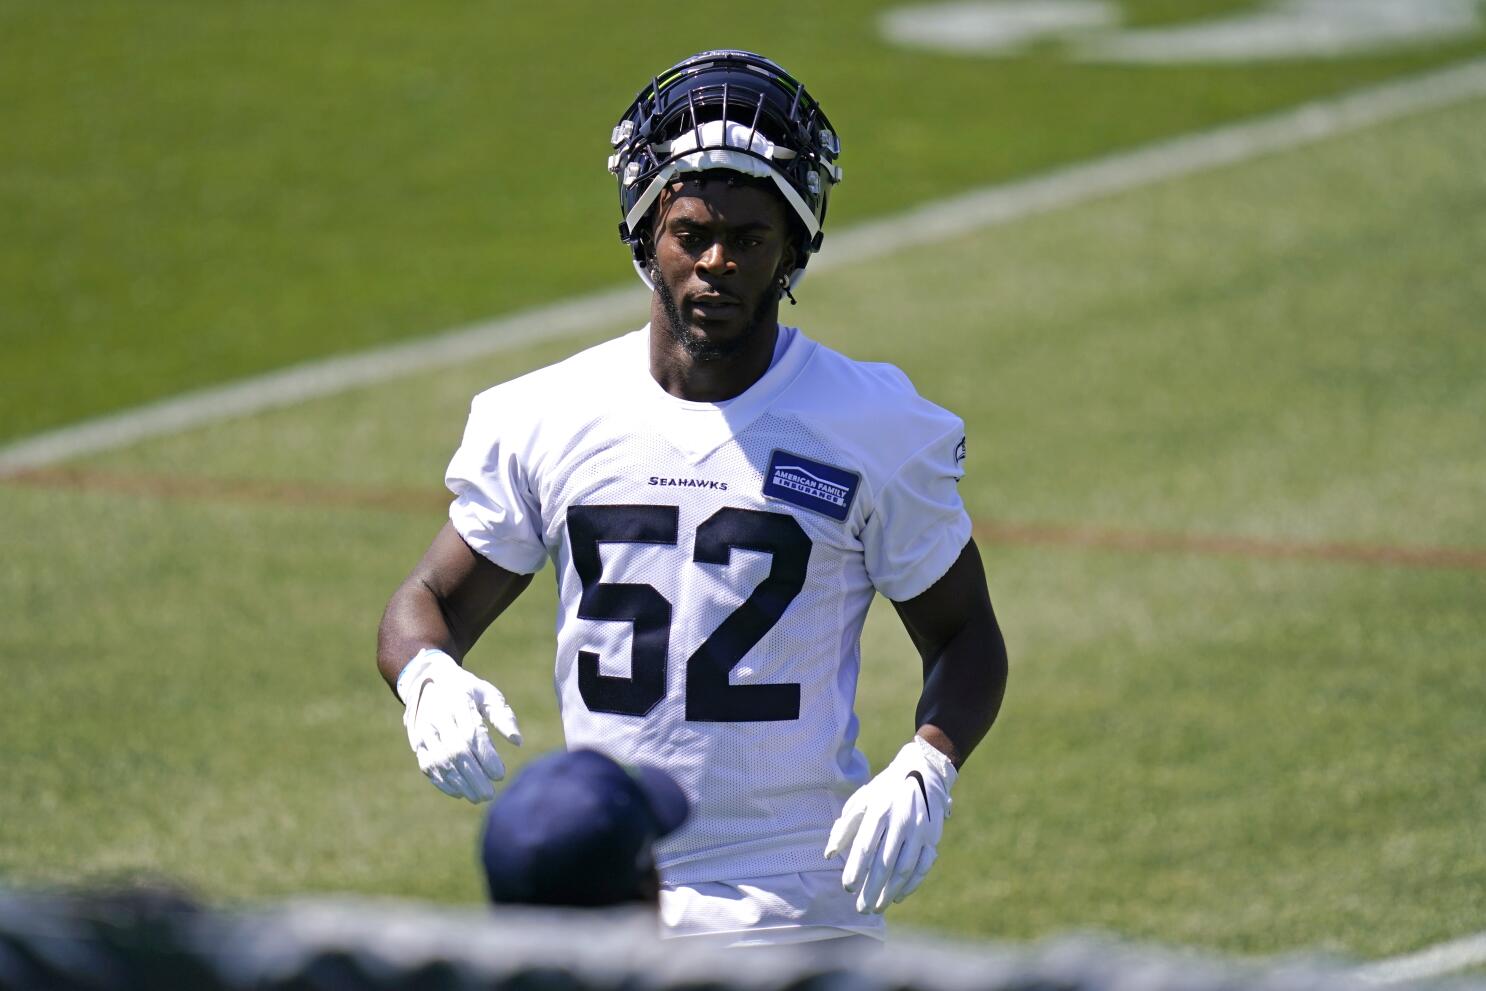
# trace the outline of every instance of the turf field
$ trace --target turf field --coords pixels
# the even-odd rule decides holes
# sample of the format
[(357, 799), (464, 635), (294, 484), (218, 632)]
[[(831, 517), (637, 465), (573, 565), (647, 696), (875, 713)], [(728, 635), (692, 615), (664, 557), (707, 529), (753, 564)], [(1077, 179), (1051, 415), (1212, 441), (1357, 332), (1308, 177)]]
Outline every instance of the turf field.
[[(1318, 948), (1377, 958), (1481, 929), (1486, 918), (1486, 670), (1486, 458), (1483, 453), (1486, 208), (1486, 101), (1473, 101), (1293, 151), (812, 276), (791, 319), (854, 356), (894, 361), (970, 424), (970, 472), (964, 484), (1014, 663), (1003, 719), (965, 770), (937, 873), (892, 915), (904, 925), (1016, 939), (1081, 927), (1252, 954)], [(407, 753), (396, 704), (371, 667), (380, 607), (441, 521), (440, 477), (474, 391), (640, 322), (620, 312), (611, 327), (428, 375), (142, 444), (28, 479), (0, 480), (0, 648), (9, 703), (0, 726), (0, 882), (29, 884), (141, 873), (174, 877), (219, 900), (333, 890), (470, 902), (480, 896), (472, 849), (479, 813), (434, 792)], [(495, 217), (483, 203), (440, 255), (389, 257), (385, 274), (349, 248), (381, 230), (295, 231), (348, 267), (344, 284), (271, 249), (243, 202), (214, 236), (264, 250), (255, 270), (167, 270), (161, 281), (195, 293), (144, 347), (140, 311), (111, 316), (110, 298), (55, 282), (53, 303), (119, 323), (118, 337), (5, 290), (8, 311), (59, 332), (6, 362), (6, 432), (18, 433), (139, 397), (70, 395), (108, 368), (146, 394), (443, 324), (557, 291), (564, 281), (487, 284), (491, 254), (457, 260)], [(539, 580), (470, 658), (509, 695), (528, 738), (522, 760), (560, 744), (551, 690), (552, 589)], [(869, 624), (862, 698), (863, 745), (876, 764), (909, 734), (917, 661), (885, 609)], [(1249, 89), (1214, 82), (1210, 104), (1146, 123), (1156, 134), (1402, 67), (1364, 59), (1290, 70)], [(858, 218), (976, 181), (967, 173), (933, 188), (872, 177), (875, 149), (849, 162), (841, 215), (863, 182)], [(108, 255), (46, 241), (40, 227), (0, 244), (0, 276), (17, 285), (48, 257), (105, 268)], [(1006, 153), (982, 178), (1017, 174), (1142, 137), (1131, 130)], [(600, 236), (574, 235), (573, 288), (623, 275), (605, 220)], [(208, 375), (181, 342), (198, 330), (222, 364)], [(60, 368), (56, 401), (14, 398)], [(318, 14), (295, 6), (273, 30), (289, 36)], [(6, 5), (0, 17), (36, 28), (40, 8)], [(999, 71), (1057, 74), (1035, 58)], [(232, 340), (265, 332), (250, 361)], [(247, 6), (214, 14), (226, 35)], [(425, 240), (451, 230), (436, 208)], [(145, 374), (155, 361), (194, 369)]]
[[(422, 334), (632, 277), (616, 239), (617, 207), (603, 164), (612, 123), (649, 74), (687, 53), (724, 44), (763, 50), (803, 75), (845, 137), (845, 184), (831, 223), (847, 223), (951, 192), (1486, 51), (1486, 34), (1445, 47), (1248, 68), (1073, 65), (1052, 52), (995, 62), (894, 49), (877, 37), (873, 14), (890, 0), (803, 4), (789, 0), (754, 0), (716, 17), (645, 17), (623, 4), (357, 3), (354, 16), (331, 3), (0, 0), (0, 317), (0, 440), (299, 360)], [(1201, 18), (1247, 5), (1235, 0), (1123, 0), (1132, 25)]]
[[(897, 360), (971, 423), (972, 468), (965, 486), (1014, 658), (1003, 720), (966, 771), (938, 875), (897, 913), (904, 923), (1015, 938), (1082, 926), (1251, 953), (1316, 947), (1378, 957), (1473, 930), (1486, 915), (1486, 736), (1482, 735), (1486, 520), (1479, 426), (1486, 390), (1478, 341), (1486, 209), (1486, 103), (1476, 102), (1221, 172), (1156, 187), (818, 278), (797, 314), (817, 335), (860, 356)], [(157, 871), (224, 898), (332, 889), (465, 901), (479, 896), (471, 851), (478, 813), (433, 792), (406, 753), (396, 705), (371, 670), (373, 627), (385, 597), (440, 522), (437, 480), (472, 391), (576, 347), (567, 341), (100, 456), (70, 479), (0, 487), (8, 548), (0, 573), (9, 709), (0, 729), (8, 784), (0, 793), (0, 875), (23, 882)], [(524, 724), (528, 756), (559, 745), (550, 681), (551, 587), (538, 582), (471, 658), (507, 691)], [(887, 612), (870, 624), (862, 705), (865, 748), (882, 761), (909, 731), (916, 664)], [(1406, 565), (1368, 557), (1382, 548), (1436, 548)], [(1162, 550), (1169, 534), (1234, 539)]]

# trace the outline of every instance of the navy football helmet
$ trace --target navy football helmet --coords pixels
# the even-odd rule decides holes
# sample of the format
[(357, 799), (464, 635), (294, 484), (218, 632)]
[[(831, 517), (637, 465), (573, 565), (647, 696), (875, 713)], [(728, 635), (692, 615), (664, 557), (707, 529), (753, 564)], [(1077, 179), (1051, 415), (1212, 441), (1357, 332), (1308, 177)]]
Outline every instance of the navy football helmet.
[(839, 139), (819, 105), (793, 77), (771, 60), (742, 50), (717, 50), (698, 53), (672, 66), (641, 91), (613, 129), (608, 169), (618, 177), (621, 211), (620, 238), (631, 246), (636, 269), (644, 282), (654, 288), (645, 264), (650, 211), (663, 187), (679, 174), (721, 169), (772, 180), (797, 221), (797, 268), (788, 279), (791, 289), (801, 280), (809, 255), (820, 248), (830, 188), (841, 179)]

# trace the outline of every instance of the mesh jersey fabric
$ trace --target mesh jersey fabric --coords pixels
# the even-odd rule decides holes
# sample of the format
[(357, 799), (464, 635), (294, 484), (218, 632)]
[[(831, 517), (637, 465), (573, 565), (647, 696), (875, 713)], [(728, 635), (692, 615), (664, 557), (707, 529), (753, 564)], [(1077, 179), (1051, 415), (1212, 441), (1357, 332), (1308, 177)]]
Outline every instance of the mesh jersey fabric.
[(655, 849), (663, 880), (672, 885), (819, 871), (829, 829), (849, 794), (869, 777), (853, 711), (862, 626), (874, 589), (897, 601), (915, 597), (944, 575), (970, 537), (970, 523), (958, 494), (964, 435), (961, 419), (918, 396), (904, 374), (893, 366), (853, 361), (795, 331), (777, 361), (752, 387), (723, 406), (672, 398), (650, 377), (647, 327), (481, 393), (447, 472), (451, 521), (472, 549), (508, 570), (531, 574), (553, 559), (559, 595), (555, 681), (567, 746), (595, 748), (621, 761), (662, 766), (679, 781), (694, 806), (690, 821)]

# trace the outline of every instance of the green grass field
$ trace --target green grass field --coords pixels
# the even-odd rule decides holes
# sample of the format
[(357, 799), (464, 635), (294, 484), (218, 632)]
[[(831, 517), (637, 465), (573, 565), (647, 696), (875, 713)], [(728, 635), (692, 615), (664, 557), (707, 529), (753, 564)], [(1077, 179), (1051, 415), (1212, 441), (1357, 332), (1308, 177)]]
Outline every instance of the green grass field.
[[(855, 357), (894, 361), (970, 424), (971, 471), (964, 485), (1014, 662), (1004, 717), (965, 771), (937, 872), (893, 917), (906, 926), (1015, 939), (1081, 928), (1249, 954), (1318, 949), (1377, 958), (1482, 929), (1486, 913), (1486, 512), (1486, 355), (1479, 342), (1486, 305), (1486, 100), (1240, 166), (1076, 207), (844, 270), (814, 273), (791, 320)], [(831, 230), (940, 196), (1479, 54), (1486, 37), (1390, 55), (1230, 68), (1078, 66), (1049, 50), (998, 62), (892, 50), (874, 35), (872, 3), (803, 6), (768, 0), (729, 12), (725, 37), (704, 17), (661, 22), (612, 5), (568, 5), (531, 12), (469, 4), (184, 4), (0, 1), (0, 441), (306, 358), (406, 338), (629, 279), (603, 159), (606, 129), (646, 74), (678, 55), (721, 42), (763, 49), (803, 75), (845, 135), (847, 180), (833, 204)], [(439, 480), (473, 392), (642, 321), (617, 312), (612, 326), (472, 364), (118, 450), (40, 479), (0, 479), (0, 650), (9, 704), (0, 726), (0, 885), (69, 884), (137, 874), (173, 878), (219, 901), (337, 890), (473, 903), (478, 811), (437, 794), (419, 775), (371, 656), (380, 607), (442, 520)], [(551, 689), (552, 586), (540, 579), (470, 659), (509, 695), (529, 740), (516, 763), (561, 744)], [(880, 764), (910, 731), (918, 664), (889, 609), (870, 619), (862, 693), (863, 747)], [(1131, 23), (1181, 21), (1251, 6), (1246, 0), (1124, 0)]]
[[(1084, 526), (1265, 541), (1269, 547), (1486, 548), (1482, 254), (1486, 254), (1486, 100), (1236, 167), (1131, 193), (813, 278), (791, 318), (854, 356), (899, 362), (926, 393), (963, 414), (971, 427), (967, 504), (988, 535), (999, 525)], [(1486, 569), (1427, 556), (1420, 565), (1077, 545), (1051, 535), (1041, 543), (981, 542), (1013, 658), (1003, 719), (966, 769), (936, 875), (892, 916), (907, 925), (1017, 939), (1082, 927), (1250, 954), (1317, 948), (1377, 958), (1480, 929), (1486, 914), (1486, 666)], [(613, 327), (430, 375), (155, 441), (90, 460), (71, 481), (0, 483), (6, 718), (0, 722), (0, 880), (21, 885), (143, 873), (177, 878), (215, 899), (253, 899), (326, 889), (472, 902), (481, 896), (472, 853), (479, 812), (434, 792), (407, 753), (396, 704), (372, 669), (374, 627), (385, 599), (441, 522), (438, 482), (474, 391), (639, 322), (640, 314), (616, 314)], [(470, 662), (507, 691), (527, 734), (521, 760), (561, 744), (551, 689), (552, 587), (541, 579), (486, 638)], [(869, 622), (861, 709), (867, 753), (882, 762), (910, 731), (917, 662), (887, 609)], [(385, 332), (484, 312), (512, 287), (470, 293), (489, 255), (463, 261), (444, 309), (378, 302)], [(220, 286), (245, 296), (276, 286), (275, 258), (252, 290), (222, 272)], [(277, 291), (255, 317), (284, 333)], [(377, 334), (318, 338), (313, 347), (352, 346)], [(58, 401), (48, 417), (80, 416), (85, 405)], [(863, 151), (856, 172), (870, 189), (873, 158)], [(218, 311), (202, 288), (195, 315)]]
[[(530, 7), (456, 2), (327, 4), (0, 0), (0, 353), (0, 441), (303, 359), (410, 337), (632, 278), (614, 231), (618, 216), (611, 178), (603, 171), (609, 128), (648, 76), (686, 53), (722, 44), (758, 48), (800, 73), (825, 103), (845, 141), (846, 182), (831, 211), (833, 228), (932, 198), (1486, 51), (1486, 35), (1439, 47), (1362, 57), (1244, 67), (1127, 67), (1073, 64), (1050, 52), (997, 62), (898, 50), (877, 38), (873, 15), (890, 0), (817, 3), (759, 0), (715, 16), (650, 17), (622, 4), (587, 2)], [(1250, 5), (1240, 0), (1124, 0), (1132, 24), (1195, 19)]]

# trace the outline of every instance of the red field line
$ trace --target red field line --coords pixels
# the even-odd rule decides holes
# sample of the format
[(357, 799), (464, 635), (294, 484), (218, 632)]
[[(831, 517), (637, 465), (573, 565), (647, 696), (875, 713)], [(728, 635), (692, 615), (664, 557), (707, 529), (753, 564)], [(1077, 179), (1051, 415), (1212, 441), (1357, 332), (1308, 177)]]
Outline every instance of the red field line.
[[(1486, 570), (1486, 549), (1323, 541), (1308, 541), (1032, 522), (981, 520), (975, 522), (975, 535), (986, 542), (1012, 545), (1072, 547), (1140, 553), (1168, 553), (1260, 559), (1286, 559), (1434, 569)], [(166, 499), (219, 500), (303, 507), (358, 508), (440, 516), (450, 499), (446, 492), (430, 489), (111, 473), (72, 468), (30, 469), (0, 477), (0, 484), (39, 488), (101, 491)]]

